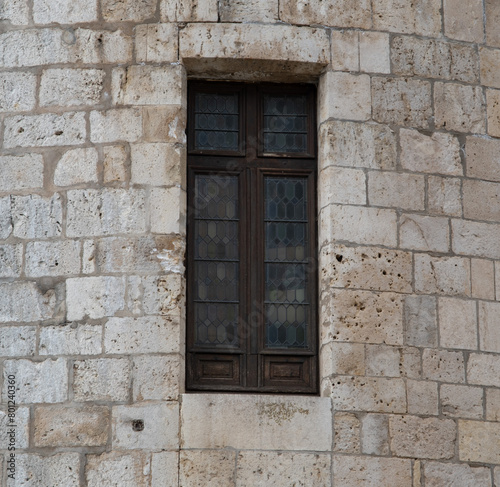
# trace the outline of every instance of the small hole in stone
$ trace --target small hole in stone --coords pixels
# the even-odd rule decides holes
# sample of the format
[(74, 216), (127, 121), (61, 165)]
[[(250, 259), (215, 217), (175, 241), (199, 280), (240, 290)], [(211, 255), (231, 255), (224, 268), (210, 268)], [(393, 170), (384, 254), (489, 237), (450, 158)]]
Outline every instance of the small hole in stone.
[(144, 429), (144, 421), (142, 420), (133, 420), (132, 423), (132, 427), (133, 431), (143, 431)]
[(63, 134), (63, 131), (59, 130), (55, 132), (55, 135), (58, 136)]
[(343, 258), (343, 256), (338, 254), (337, 253), (336, 258), (338, 262), (342, 262)]

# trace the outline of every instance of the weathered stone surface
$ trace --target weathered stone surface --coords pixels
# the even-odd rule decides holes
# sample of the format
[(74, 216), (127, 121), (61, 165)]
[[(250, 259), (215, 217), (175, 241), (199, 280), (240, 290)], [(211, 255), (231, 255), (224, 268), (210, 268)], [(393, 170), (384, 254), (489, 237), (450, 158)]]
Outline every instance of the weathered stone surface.
[(142, 302), (145, 313), (152, 315), (172, 315), (179, 313), (184, 304), (184, 285), (183, 276), (178, 273), (173, 273), (165, 276), (153, 277), (148, 277), (142, 280), (143, 289), (144, 289)]
[(171, 187), (166, 189), (160, 188), (153, 188), (150, 192), (150, 219), (151, 229), (152, 233), (168, 234), (172, 233), (185, 234), (186, 193), (179, 187)]
[(437, 382), (408, 380), (407, 383), (408, 411), (409, 414), (420, 415), (438, 415), (438, 389)]
[(98, 155), (96, 149), (92, 148), (83, 148), (70, 150), (64, 153), (57, 165), (54, 175), (54, 184), (57, 186), (67, 186), (84, 183), (97, 182), (97, 169)]
[(129, 21), (140, 22), (152, 19), (155, 15), (157, 2), (154, 0), (142, 0), (141, 2), (137, 2), (134, 0), (122, 0), (118, 2), (115, 0), (101, 0), (101, 10), (104, 20), (108, 22), (118, 22)]
[(27, 115), (23, 116), (19, 115), (6, 118), (5, 125), (4, 145), (6, 148), (23, 147), (37, 147), (54, 146), (77, 145), (84, 143), (86, 135), (85, 114), (82, 112), (67, 112), (60, 115), (59, 114), (47, 113), (39, 115)]
[(185, 108), (179, 105), (172, 105), (170, 106), (163, 106), (155, 107), (148, 106), (143, 108), (143, 121), (144, 139), (150, 142), (158, 142), (177, 143), (186, 144), (186, 117), (187, 113)]
[[(33, 73), (14, 72), (4, 72), (0, 74), (0, 112), (15, 112), (32, 110), (35, 105), (36, 77)], [(0, 11), (0, 22), (1, 20), (1, 9)]]
[(365, 348), (363, 344), (359, 343), (329, 342), (321, 348), (322, 373), (322, 377), (327, 377), (333, 375), (365, 375)]
[(180, 185), (185, 186), (184, 178), (186, 153), (184, 148), (180, 147), (176, 144), (156, 143), (150, 143), (146, 144), (133, 144), (131, 147), (131, 182), (135, 184), (141, 184), (155, 186), (165, 186)]
[(332, 287), (382, 291), (411, 292), (412, 288), (412, 257), (410, 253), (390, 250), (384, 248), (362, 247), (350, 247), (332, 243), (324, 246), (320, 252), (320, 272), (321, 286), (325, 289)]
[(460, 0), (444, 0), (444, 32), (447, 37), (460, 40), (477, 43), (481, 43), (484, 41), (483, 12), (483, 4), (482, 0), (471, 0), (466, 5)]
[(359, 32), (359, 54), (360, 70), (365, 72), (376, 73), (385, 73), (387, 74), (391, 72), (390, 59), (389, 35), (387, 33), (377, 32)]
[(81, 266), (80, 259), (81, 245), (79, 241), (71, 240), (65, 240), (63, 241), (46, 241), (28, 242), (26, 246), (25, 265), (25, 272), (28, 277), (55, 276), (70, 275), (79, 274)]
[[(28, 5), (25, 0), (14, 0), (2, 3), (0, 7), (0, 21), (5, 20), (9, 22), (13, 25), (27, 25), (29, 22), (29, 16)], [(0, 464), (1, 467), (1, 461)]]
[(44, 238), (58, 236), (61, 234), (62, 213), (62, 204), (60, 195), (56, 193), (50, 198), (45, 198), (34, 194), (26, 196), (15, 196), (11, 197), (11, 214), (14, 236), (25, 239)]
[(488, 388), (486, 391), (486, 420), (491, 421), (500, 422), (500, 389)]
[(217, 0), (208, 0), (204, 1), (196, 0), (161, 0), (160, 5), (161, 19), (165, 22), (217, 22), (218, 18), (218, 4)]
[(492, 261), (481, 259), (471, 259), (471, 283), (472, 297), (488, 300), (495, 300), (495, 277), (494, 264)]
[(11, 234), (13, 230), (13, 226), (11, 206), (11, 197), (7, 196), (0, 199), (0, 238), (4, 239), (8, 238)]
[(133, 375), (133, 400), (137, 402), (147, 400), (161, 400), (165, 401), (178, 399), (181, 388), (184, 382), (179, 355), (169, 355), (167, 356), (140, 356), (134, 358)]
[(40, 332), (40, 336), (39, 351), (40, 355), (96, 355), (102, 353), (102, 348), (101, 344), (102, 338), (102, 327), (99, 325), (77, 324), (67, 324), (61, 325), (41, 327)]
[(85, 468), (85, 475), (88, 487), (101, 487), (105, 486), (114, 487), (148, 487), (149, 483), (150, 461), (148, 456), (141, 452), (133, 452), (127, 453), (111, 452), (98, 455), (87, 455), (87, 462)]
[(466, 157), (466, 162), (467, 176), (494, 181), (500, 181), (500, 141), (498, 140), (472, 136), (467, 138), (465, 147)]
[(447, 459), (453, 457), (455, 452), (456, 430), (455, 422), (451, 420), (443, 420), (435, 418), (428, 418), (424, 419), (414, 416), (392, 416), (389, 420), (389, 426), (391, 437), (391, 451), (398, 456), (417, 458)]
[(500, 34), (497, 29), (498, 23), (500, 19), (500, 5), (494, 0), (485, 0), (485, 9), (486, 17), (485, 21), (486, 33), (486, 41), (488, 45), (496, 47), (500, 47)]
[(500, 387), (500, 356), (486, 354), (474, 353), (470, 355), (467, 365), (467, 374), (468, 382), (471, 384)]
[(477, 325), (476, 300), (465, 300), (440, 297), (438, 301), (439, 319), (440, 343), (441, 347), (449, 348), (472, 349), (477, 349), (478, 340), (477, 335)]
[(500, 49), (489, 49), (481, 46), (479, 53), (480, 53), (481, 71), (481, 84), (487, 86), (495, 88), (500, 88), (500, 75), (498, 72), (497, 67), (500, 62)]
[(423, 210), (425, 205), (425, 181), (422, 175), (403, 173), (373, 171), (368, 174), (368, 197), (370, 205), (401, 208), (408, 210)]
[(97, 359), (75, 360), (73, 367), (73, 384), (74, 400), (77, 402), (100, 401), (125, 401), (129, 399), (129, 394), (131, 369), (129, 360), (125, 358), (103, 358)]
[[(246, 449), (327, 451), (331, 450), (332, 433), (331, 401), (325, 397), (278, 396), (252, 395), (186, 394), (182, 396), (181, 421), (183, 425), (181, 441), (185, 449), (200, 448), (225, 448)], [(205, 421), (199, 422), (200, 413), (204, 415)]]
[(343, 487), (375, 487), (382, 484), (386, 487), (409, 487), (412, 485), (411, 466), (411, 461), (403, 459), (362, 456), (357, 456), (333, 455), (333, 470), (336, 485), (340, 485)]
[(359, 420), (354, 413), (337, 413), (334, 417), (334, 451), (348, 453), (360, 453), (360, 429), (361, 425)]
[(404, 302), (404, 343), (408, 345), (420, 347), (437, 347), (438, 343), (437, 317), (436, 306), (436, 298), (432, 296), (416, 295), (406, 296)]
[(124, 182), (127, 178), (128, 171), (127, 158), (127, 153), (124, 146), (105, 146), (103, 149), (104, 162), (103, 160), (103, 183)]
[[(306, 487), (328, 487), (331, 483), (331, 478), (330, 456), (325, 454), (294, 453), (288, 452), (259, 452), (245, 451), (238, 454), (236, 477), (236, 484), (242, 487), (249, 487), (271, 485), (278, 487), (286, 487), (294, 484)], [(234, 483), (223, 484), (231, 487)]]
[(459, 457), (461, 461), (500, 464), (500, 424), (491, 422), (485, 422), (458, 420), (459, 444)]
[(366, 345), (366, 376), (373, 376), (399, 377), (400, 373), (399, 367), (400, 361), (400, 350), (395, 347), (383, 345)]
[(335, 166), (328, 166), (321, 171), (318, 179), (319, 204), (320, 208), (332, 203), (360, 205), (366, 204), (366, 177), (364, 172), (360, 169), (354, 169)]
[[(41, 362), (35, 362), (28, 360), (6, 360), (3, 367), (4, 373), (4, 382), (8, 375), (16, 375), (16, 403), (21, 404), (44, 403), (57, 403), (66, 401), (68, 397), (68, 369), (66, 360), (59, 358), (55, 360), (48, 359)], [(7, 388), (4, 386), (4, 402), (7, 403)]]
[(446, 382), (463, 383), (465, 382), (465, 373), (464, 358), (462, 352), (457, 352), (441, 350), (424, 349), (422, 357), (423, 369), (423, 379)]
[(38, 447), (64, 447), (87, 446), (102, 446), (107, 444), (110, 419), (110, 412), (108, 406), (64, 407), (43, 406), (35, 408), (34, 429), (34, 445)]
[(185, 450), (180, 452), (179, 467), (179, 485), (186, 486), (191, 486), (202, 485), (208, 487), (233, 487), (235, 483), (236, 452), (225, 450), (206, 450), (202, 451), (190, 450)]
[(36, 154), (25, 154), (18, 156), (0, 156), (0, 191), (14, 191), (26, 189), (37, 189), (43, 187), (43, 171), (44, 167), (42, 155)]
[(496, 352), (500, 352), (500, 337), (498, 331), (498, 325), (500, 317), (500, 303), (486, 302), (479, 302), (479, 337), (480, 349), (484, 351)]
[(486, 89), (487, 111), (488, 134), (495, 137), (500, 137), (500, 90)]
[(474, 387), (458, 385), (452, 385), (442, 384), (440, 391), (441, 409), (444, 416), (463, 418), (479, 419), (483, 419), (483, 389), (478, 387)]
[[(148, 404), (144, 405), (140, 404), (114, 406), (112, 410), (112, 437), (113, 447), (118, 450), (127, 449), (157, 450), (166, 449), (179, 449), (179, 405), (176, 401), (158, 404)], [(135, 420), (142, 420), (144, 425), (144, 429), (140, 431), (135, 431), (132, 426)]]
[(410, 379), (421, 379), (422, 375), (422, 368), (421, 351), (419, 348), (411, 347), (404, 347), (401, 349), (400, 358), (401, 362), (400, 367), (401, 376)]
[(462, 216), (461, 186), (461, 182), (459, 178), (446, 178), (435, 176), (428, 176), (428, 210), (429, 214), (456, 216), (458, 217)]
[(83, 240), (82, 264), (82, 274), (91, 274), (95, 272), (95, 242), (92, 240)]
[(4, 245), (0, 245), (0, 277), (19, 277), (21, 273), (22, 268), (23, 254), (23, 248), (22, 244), (18, 244), (12, 245), (6, 244)]
[(492, 224), (456, 219), (452, 219), (452, 248), (455, 253), (496, 259), (500, 259), (500, 247), (497, 245), (500, 238), (500, 225), (496, 224)]
[(340, 71), (359, 71), (360, 67), (359, 58), (359, 34), (357, 31), (345, 30), (332, 30), (330, 40), (331, 38), (331, 65), (333, 70)]
[(167, 452), (163, 452), (153, 453), (151, 457), (151, 487), (178, 487), (179, 483), (179, 476), (178, 472), (179, 468), (179, 452)]
[(33, 16), (35, 24), (49, 24), (54, 23), (67, 24), (89, 22), (97, 21), (97, 0), (60, 0), (54, 3), (49, 0), (34, 0), (33, 5)]
[(163, 63), (176, 61), (178, 57), (178, 43), (177, 26), (171, 23), (147, 24), (136, 26), (135, 46), (136, 58), (137, 62), (161, 62)]
[(410, 4), (404, 0), (375, 0), (373, 3), (373, 22), (375, 30), (387, 30), (391, 32), (398, 32), (433, 37), (438, 37), (441, 30), (441, 14), (440, 12), (441, 4), (439, 0), (419, 0)]
[(499, 183), (476, 180), (465, 180), (463, 183), (463, 194), (464, 216), (466, 218), (476, 220), (487, 220), (497, 222), (500, 220), (500, 185)]
[(104, 111), (92, 111), (90, 114), (91, 141), (94, 143), (102, 143), (120, 141), (135, 142), (142, 136), (142, 113), (140, 108), (123, 108), (121, 109), (115, 109)]
[(429, 120), (432, 115), (431, 87), (429, 82), (419, 80), (403, 78), (386, 78), (374, 77), (372, 80), (372, 90), (373, 118), (379, 122), (407, 126), (427, 128), (429, 124)]
[[(10, 414), (8, 407), (7, 407), (0, 411), (0, 448), (3, 450), (8, 450), (9, 446), (15, 446), (16, 450), (28, 448), (29, 444), (30, 416), (30, 411), (28, 407), (16, 407), (14, 413), (12, 413), (12, 408)], [(11, 444), (11, 437), (9, 434), (9, 430), (14, 423), (16, 426), (15, 444)], [(2, 464), (0, 461), (0, 468)]]
[(278, 1), (254, 0), (223, 0), (220, 5), (219, 15), (222, 22), (274, 22), (278, 20)]
[(0, 357), (31, 356), (35, 355), (36, 345), (36, 327), (32, 326), (10, 326), (6, 327), (0, 327)]
[(389, 440), (388, 415), (382, 414), (366, 414), (362, 420), (361, 439), (362, 449), (362, 453), (372, 455), (382, 455), (384, 456), (389, 454)]
[(468, 485), (476, 487), (491, 487), (491, 476), (490, 469), (485, 467), (472, 466), (461, 464), (440, 463), (428, 461), (424, 463), (425, 487), (440, 487), (446, 485)]

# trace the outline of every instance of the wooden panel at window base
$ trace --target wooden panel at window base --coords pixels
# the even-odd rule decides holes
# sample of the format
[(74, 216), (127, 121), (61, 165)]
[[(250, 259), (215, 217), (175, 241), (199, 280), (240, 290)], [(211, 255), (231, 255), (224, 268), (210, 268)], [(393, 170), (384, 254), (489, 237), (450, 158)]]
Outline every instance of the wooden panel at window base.
[(310, 392), (315, 392), (316, 388), (316, 381), (314, 365), (315, 361), (315, 357), (279, 356), (274, 355), (270, 356), (263, 356), (263, 377), (264, 387), (278, 387), (282, 390), (292, 389), (297, 391)]
[(188, 383), (195, 387), (198, 385), (218, 385), (235, 386), (240, 385), (240, 365), (241, 355), (217, 354), (204, 354), (194, 353), (189, 359), (191, 367), (188, 371), (189, 377)]

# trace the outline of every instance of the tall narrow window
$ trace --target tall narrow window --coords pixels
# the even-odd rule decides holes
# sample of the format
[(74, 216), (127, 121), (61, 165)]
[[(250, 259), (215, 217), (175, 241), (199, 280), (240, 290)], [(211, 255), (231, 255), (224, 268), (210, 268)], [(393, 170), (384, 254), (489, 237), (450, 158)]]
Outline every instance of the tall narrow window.
[(311, 85), (286, 85), (195, 82), (189, 84), (188, 139), (188, 211), (187, 390), (316, 393), (317, 389), (316, 190), (315, 131), (315, 90)]

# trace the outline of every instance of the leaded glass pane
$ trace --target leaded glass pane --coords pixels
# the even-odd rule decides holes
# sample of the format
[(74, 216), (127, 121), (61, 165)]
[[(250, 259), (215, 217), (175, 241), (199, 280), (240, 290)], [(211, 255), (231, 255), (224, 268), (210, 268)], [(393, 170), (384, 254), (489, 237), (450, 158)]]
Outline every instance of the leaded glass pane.
[(238, 318), (238, 304), (209, 303), (195, 303), (195, 342), (199, 345), (211, 346), (230, 345), (237, 345), (238, 341), (236, 322)]
[(196, 236), (195, 249), (195, 258), (206, 259), (218, 259), (222, 260), (231, 259), (238, 259), (238, 227), (237, 222), (218, 220), (197, 220), (195, 223), (195, 232)]
[(306, 178), (266, 178), (266, 218), (273, 220), (286, 220), (303, 221), (306, 217)]
[(306, 302), (306, 274), (307, 268), (305, 264), (283, 264), (279, 263), (271, 264), (266, 264), (266, 301), (275, 303), (279, 302), (298, 303), (302, 303)]
[(307, 348), (307, 336), (308, 306), (303, 306), (291, 304), (268, 304), (266, 307), (266, 330), (267, 346), (270, 348)]
[(226, 262), (195, 261), (195, 267), (196, 283), (195, 287), (196, 291), (195, 296), (195, 300), (212, 301), (238, 301), (238, 263)]
[(236, 176), (197, 175), (195, 183), (195, 218), (210, 219), (218, 219), (222, 220), (229, 219), (237, 219), (238, 207), (238, 180)]

